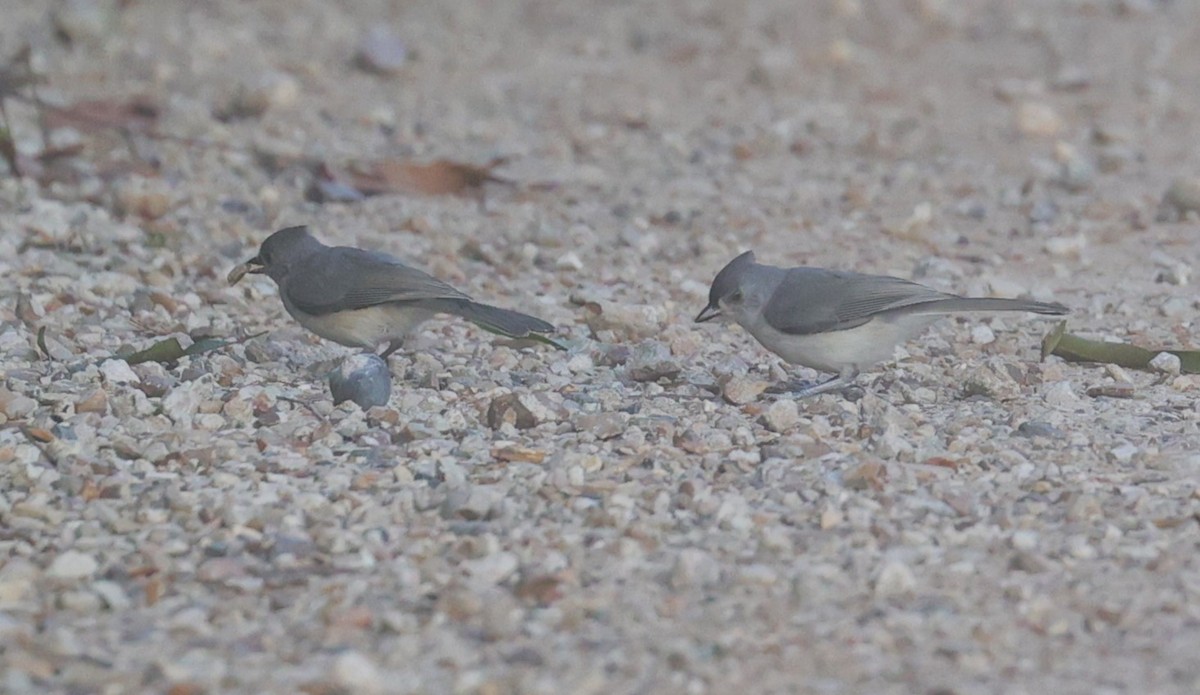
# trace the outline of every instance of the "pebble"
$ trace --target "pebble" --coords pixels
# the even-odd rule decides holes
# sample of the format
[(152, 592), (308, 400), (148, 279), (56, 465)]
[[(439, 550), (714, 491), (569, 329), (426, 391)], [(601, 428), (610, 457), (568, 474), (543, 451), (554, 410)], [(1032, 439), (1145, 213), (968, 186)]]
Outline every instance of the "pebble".
[(54, 28), (62, 35), (68, 38), (71, 42), (96, 41), (104, 38), (112, 32), (116, 18), (116, 5), (110, 0), (66, 0), (57, 3), (51, 13)]
[(97, 560), (92, 556), (78, 551), (70, 550), (57, 556), (46, 570), (46, 576), (55, 579), (77, 579), (93, 575), (99, 567)]
[(1180, 357), (1172, 353), (1166, 352), (1161, 352), (1151, 359), (1148, 365), (1151, 369), (1159, 373), (1173, 376), (1181, 374), (1182, 364)]
[(107, 412), (108, 406), (108, 400), (106, 392), (101, 389), (97, 389), (87, 396), (77, 401), (75, 405), (75, 411), (78, 413), (103, 413)]
[(971, 328), (970, 335), (972, 343), (979, 345), (986, 345), (994, 343), (996, 339), (995, 334), (991, 327), (985, 324), (977, 324)]
[(721, 574), (720, 566), (709, 552), (696, 548), (685, 548), (679, 552), (671, 573), (671, 585), (678, 589), (694, 586), (704, 587), (714, 585), (720, 580)]
[(27, 417), (37, 409), (38, 405), (37, 401), (32, 398), (22, 395), (14, 393), (0, 386), (0, 411), (10, 419), (19, 419)]
[(763, 415), (764, 424), (771, 432), (782, 433), (787, 432), (797, 425), (800, 419), (799, 408), (795, 400), (786, 396), (777, 400), (769, 406)]
[(902, 597), (910, 594), (917, 588), (917, 580), (908, 565), (897, 561), (889, 561), (883, 565), (876, 578), (874, 589), (875, 595), (881, 598)]
[(1160, 212), (1160, 220), (1165, 221), (1175, 219), (1189, 212), (1200, 212), (1200, 177), (1189, 177), (1175, 178), (1164, 195), (1161, 208), (1165, 208), (1166, 212)]
[(1190, 316), (1194, 313), (1194, 302), (1184, 297), (1170, 297), (1159, 306), (1159, 311), (1164, 317), (1171, 318), (1182, 318)]
[(630, 340), (643, 340), (660, 335), (667, 317), (662, 307), (642, 304), (597, 303), (593, 302), (585, 306), (585, 322), (593, 332), (611, 331), (620, 337)]
[(470, 485), (457, 488), (448, 493), (442, 505), (441, 511), (444, 518), (462, 519), (470, 521), (490, 519), (499, 513), (503, 502), (504, 494), (494, 486), (482, 485)]
[(118, 384), (126, 383), (131, 384), (137, 384), (141, 380), (131, 367), (124, 360), (116, 359), (111, 359), (103, 362), (100, 367), (101, 374), (104, 380), (109, 383)]
[(136, 176), (122, 180), (114, 189), (113, 193), (115, 206), (123, 215), (155, 221), (170, 212), (174, 204), (170, 187), (163, 179), (155, 179)]
[(1109, 450), (1108, 455), (1109, 460), (1116, 463), (1125, 464), (1130, 463), (1139, 450), (1136, 446), (1131, 443), (1126, 441)]
[(121, 586), (117, 582), (106, 580), (100, 580), (93, 583), (91, 586), (92, 591), (96, 593), (108, 609), (115, 611), (127, 609), (132, 603), (129, 597)]
[(1029, 437), (1043, 437), (1055, 440), (1062, 440), (1065, 436), (1064, 432), (1060, 429), (1044, 421), (1027, 421), (1019, 425), (1017, 429), (1019, 434)]
[(623, 413), (606, 412), (580, 415), (575, 419), (575, 427), (577, 431), (590, 433), (599, 440), (607, 440), (622, 435), (626, 430), (628, 416)]
[(407, 48), (403, 39), (387, 28), (378, 26), (370, 29), (359, 45), (356, 57), (357, 66), (366, 71), (384, 75), (393, 75), (403, 70), (408, 60)]
[(540, 394), (523, 392), (505, 394), (492, 399), (487, 410), (486, 418), (490, 427), (496, 429), (507, 423), (519, 429), (529, 429), (545, 422), (557, 421), (558, 413), (544, 401)]
[(374, 353), (356, 353), (346, 358), (328, 374), (328, 383), (334, 406), (350, 400), (364, 410), (377, 406), (385, 406), (390, 399), (392, 387), (392, 376), (386, 360)]
[(1039, 542), (1039, 536), (1036, 531), (1028, 530), (1019, 530), (1014, 532), (1011, 539), (1012, 547), (1016, 550), (1022, 552), (1032, 552), (1037, 549)]
[(560, 270), (566, 270), (575, 271), (582, 270), (584, 266), (582, 261), (576, 253), (572, 251), (562, 255), (555, 261), (555, 267)]
[(1087, 237), (1082, 232), (1071, 236), (1066, 236), (1054, 237), (1046, 241), (1044, 245), (1045, 250), (1052, 256), (1058, 257), (1075, 258), (1081, 257), (1087, 246)]
[(1133, 398), (1136, 394), (1136, 387), (1131, 383), (1117, 382), (1119, 383), (1102, 384), (1089, 387), (1086, 391), (1086, 395), (1093, 398), (1105, 397), (1116, 398)]
[(753, 401), (766, 390), (769, 384), (765, 381), (745, 376), (732, 376), (722, 386), (722, 396), (729, 403), (735, 405), (743, 405)]
[(632, 380), (640, 382), (652, 382), (661, 379), (670, 379), (675, 377), (681, 372), (681, 365), (673, 358), (670, 348), (664, 343), (658, 340), (646, 340), (639, 343), (632, 348), (625, 368), (628, 375)]
[(1071, 381), (1058, 381), (1045, 386), (1042, 391), (1042, 397), (1045, 402), (1053, 407), (1062, 408), (1073, 408), (1078, 404), (1079, 400)]
[(1045, 103), (1028, 101), (1018, 105), (1016, 113), (1016, 122), (1018, 130), (1026, 136), (1047, 137), (1057, 136), (1062, 130), (1064, 126), (1063, 119), (1053, 107)]
[(332, 681), (336, 686), (353, 695), (376, 695), (385, 691), (385, 684), (383, 676), (373, 661), (365, 655), (357, 651), (344, 651), (335, 658), (332, 669)]

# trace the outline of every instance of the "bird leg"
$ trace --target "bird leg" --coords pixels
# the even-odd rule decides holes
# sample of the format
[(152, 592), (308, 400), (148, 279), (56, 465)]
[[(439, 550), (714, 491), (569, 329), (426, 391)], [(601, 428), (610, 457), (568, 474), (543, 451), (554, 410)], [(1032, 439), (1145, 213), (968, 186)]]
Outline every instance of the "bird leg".
[(386, 350), (380, 354), (380, 357), (386, 361), (390, 355), (402, 348), (403, 344), (403, 339), (397, 338), (390, 341)]
[(828, 380), (798, 390), (793, 392), (795, 398), (800, 399), (834, 391), (839, 391), (852, 385), (859, 374), (859, 370), (851, 365), (842, 369), (838, 375)]

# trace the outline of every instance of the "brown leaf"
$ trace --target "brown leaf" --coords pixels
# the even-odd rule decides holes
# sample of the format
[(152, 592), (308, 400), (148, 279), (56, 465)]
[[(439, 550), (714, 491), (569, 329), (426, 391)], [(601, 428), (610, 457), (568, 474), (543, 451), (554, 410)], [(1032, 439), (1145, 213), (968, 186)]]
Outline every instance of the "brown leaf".
[(960, 464), (959, 461), (945, 457), (936, 456), (928, 459), (924, 462), (927, 465), (942, 467), (957, 470)]
[(543, 574), (523, 579), (514, 587), (513, 592), (517, 598), (544, 606), (549, 605), (562, 598), (563, 594), (561, 587), (563, 579), (557, 575)]
[(45, 126), (50, 129), (65, 127), (72, 127), (84, 133), (110, 129), (149, 130), (160, 115), (158, 107), (145, 97), (134, 97), (127, 99), (102, 99), (83, 101), (63, 107), (47, 108), (45, 115)]
[(512, 183), (508, 180), (497, 176), (492, 171), (506, 161), (498, 157), (482, 167), (445, 160), (436, 160), (427, 164), (420, 164), (391, 160), (354, 164), (348, 172), (348, 182), (359, 191), (366, 195), (394, 193), (406, 193), (430, 195), (463, 195), (480, 189), (487, 183)]
[(509, 462), (524, 462), (538, 464), (542, 463), (546, 456), (546, 452), (541, 450), (515, 445), (512, 445), (495, 448), (492, 452), (492, 456), (498, 460)]

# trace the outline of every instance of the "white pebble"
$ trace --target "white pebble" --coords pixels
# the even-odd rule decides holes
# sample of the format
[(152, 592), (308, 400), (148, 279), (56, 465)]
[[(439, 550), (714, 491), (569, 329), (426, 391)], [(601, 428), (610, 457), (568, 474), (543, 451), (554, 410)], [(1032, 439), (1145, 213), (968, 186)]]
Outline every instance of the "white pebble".
[(71, 549), (57, 556), (46, 571), (48, 577), (59, 579), (76, 579), (92, 575), (98, 568), (98, 562), (91, 556)]
[(995, 342), (996, 338), (995, 334), (991, 328), (985, 324), (979, 324), (971, 328), (971, 341), (976, 344), (981, 345), (987, 345)]
[(100, 370), (104, 380), (110, 383), (140, 383), (140, 379), (138, 376), (124, 360), (116, 359), (110, 359), (101, 364)]
[(367, 695), (383, 692), (384, 688), (382, 677), (377, 667), (368, 657), (357, 651), (347, 651), (339, 655), (336, 659), (333, 666), (333, 679), (338, 686), (352, 693)]
[(1167, 352), (1161, 352), (1149, 362), (1150, 368), (1157, 372), (1169, 375), (1180, 375), (1182, 366), (1181, 360), (1177, 355)]
[(916, 588), (916, 579), (911, 570), (907, 565), (897, 561), (890, 561), (882, 567), (875, 583), (875, 595), (882, 598), (901, 596), (909, 594)]

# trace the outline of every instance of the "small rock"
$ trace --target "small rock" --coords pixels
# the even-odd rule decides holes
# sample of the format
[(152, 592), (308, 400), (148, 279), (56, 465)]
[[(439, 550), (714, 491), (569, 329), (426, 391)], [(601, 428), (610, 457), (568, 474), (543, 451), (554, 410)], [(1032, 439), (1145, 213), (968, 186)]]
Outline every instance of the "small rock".
[(518, 557), (513, 552), (501, 551), (470, 560), (464, 563), (463, 568), (472, 579), (482, 584), (495, 585), (505, 581), (519, 569), (520, 565)]
[(497, 429), (506, 424), (512, 425), (518, 429), (530, 429), (538, 424), (530, 411), (522, 404), (518, 395), (513, 393), (509, 393), (494, 398), (489, 405), (486, 418), (490, 428)]
[(602, 305), (597, 302), (590, 302), (585, 307), (585, 322), (594, 333), (602, 331), (611, 331), (624, 338), (632, 340), (643, 340), (661, 335), (666, 316), (665, 310), (660, 306), (610, 303)]
[(87, 42), (101, 40), (110, 33), (115, 25), (116, 7), (114, 3), (108, 0), (67, 0), (57, 4), (52, 13), (52, 20), (56, 31), (69, 42)]
[(1067, 143), (1061, 142), (1056, 145), (1055, 155), (1061, 166), (1058, 182), (1071, 191), (1078, 192), (1088, 188), (1095, 176), (1095, 166), (1073, 146)]
[(1188, 299), (1183, 297), (1170, 297), (1160, 305), (1159, 311), (1164, 317), (1171, 318), (1183, 318), (1192, 314), (1194, 303)]
[(343, 691), (357, 695), (373, 695), (384, 692), (384, 680), (378, 668), (367, 656), (357, 651), (347, 651), (342, 653), (335, 659), (332, 670), (332, 679), (335, 685)]
[(494, 486), (484, 485), (475, 485), (456, 488), (448, 493), (441, 507), (442, 517), (448, 519), (462, 519), (470, 521), (486, 520), (494, 517), (498, 514), (503, 503), (504, 494)]
[(1039, 102), (1024, 102), (1017, 107), (1016, 120), (1017, 128), (1023, 135), (1041, 137), (1054, 137), (1064, 128), (1064, 121), (1052, 106)]
[(110, 359), (102, 363), (100, 367), (101, 374), (106, 382), (116, 384), (127, 383), (136, 384), (140, 382), (140, 379), (126, 361), (118, 359)]
[(668, 346), (663, 342), (656, 340), (647, 340), (638, 344), (632, 349), (626, 365), (626, 372), (632, 380), (642, 382), (652, 382), (664, 378), (672, 378), (678, 375), (681, 370), (679, 363), (675, 361)]
[(76, 402), (75, 407), (76, 413), (103, 413), (107, 412), (108, 405), (106, 392), (101, 389), (97, 389), (84, 398)]
[(188, 426), (206, 398), (207, 384), (199, 381), (178, 383), (161, 401), (162, 410), (174, 423)]
[(71, 550), (58, 555), (46, 570), (46, 576), (57, 579), (77, 579), (90, 576), (96, 572), (99, 566), (97, 560), (90, 555), (77, 551)]
[(123, 180), (114, 190), (115, 206), (123, 215), (153, 220), (163, 217), (172, 209), (173, 203), (169, 185), (162, 179), (153, 179), (137, 176)]
[(401, 38), (385, 27), (374, 27), (368, 33), (361, 43), (356, 56), (356, 63), (359, 68), (369, 72), (385, 75), (394, 74), (403, 70), (408, 59), (407, 49), (404, 42)]
[(386, 361), (378, 355), (371, 353), (358, 353), (343, 360), (328, 376), (330, 391), (335, 405), (348, 401), (354, 402), (364, 410), (377, 406), (386, 406), (391, 394), (391, 374)]
[(608, 440), (621, 435), (626, 430), (627, 416), (623, 413), (605, 412), (603, 413), (590, 413), (581, 415), (576, 418), (574, 423), (577, 431), (590, 433), (599, 440)]
[(1068, 505), (1066, 515), (1067, 519), (1074, 522), (1089, 521), (1100, 517), (1103, 513), (1103, 508), (1098, 498), (1092, 495), (1086, 494), (1077, 494)]
[(1044, 245), (1045, 250), (1051, 255), (1057, 257), (1063, 257), (1078, 258), (1082, 255), (1087, 245), (1087, 238), (1082, 232), (1071, 236), (1061, 237), (1055, 237), (1047, 240)]
[(1132, 383), (1127, 383), (1119, 382), (1117, 383), (1103, 384), (1090, 387), (1086, 390), (1086, 395), (1093, 398), (1103, 397), (1118, 398), (1133, 398), (1136, 392), (1135, 387)]
[(1044, 421), (1028, 421), (1018, 425), (1017, 432), (1025, 437), (1043, 437), (1056, 440), (1063, 439), (1065, 435), (1063, 431)]
[(36, 400), (26, 396), (14, 393), (4, 388), (0, 387), (0, 411), (11, 420), (23, 418), (33, 413), (37, 408), (38, 404)]
[(901, 562), (891, 561), (882, 567), (876, 579), (874, 590), (876, 596), (883, 598), (904, 596), (912, 593), (915, 589), (917, 584), (916, 579), (909, 567)]
[(126, 609), (131, 605), (131, 601), (129, 597), (121, 586), (115, 582), (106, 580), (101, 580), (93, 583), (91, 587), (109, 609), (114, 611)]
[(671, 574), (671, 583), (673, 587), (679, 589), (691, 586), (708, 586), (716, 583), (720, 580), (721, 568), (715, 559), (706, 551), (696, 548), (684, 548), (678, 555)]
[(734, 376), (725, 381), (722, 387), (722, 396), (729, 403), (735, 405), (742, 405), (754, 401), (768, 386), (767, 382), (750, 378), (746, 376)]
[(264, 73), (260, 73), (238, 83), (233, 92), (214, 114), (219, 120), (228, 121), (261, 116), (274, 107), (285, 108), (295, 103), (300, 94), (301, 89), (298, 80), (287, 73), (271, 71)]
[(1063, 380), (1048, 385), (1043, 389), (1042, 396), (1046, 403), (1052, 406), (1060, 408), (1070, 408), (1075, 406), (1079, 400), (1070, 381)]
[(1031, 552), (1037, 549), (1039, 542), (1039, 536), (1036, 531), (1028, 530), (1019, 530), (1013, 533), (1011, 540), (1012, 547), (1016, 550), (1022, 552)]
[(800, 421), (799, 410), (796, 401), (790, 398), (781, 398), (770, 405), (763, 415), (763, 423), (769, 430), (778, 433), (783, 433), (793, 428)]
[(1134, 457), (1138, 452), (1138, 448), (1131, 443), (1126, 441), (1111, 449), (1108, 453), (1108, 457), (1111, 462), (1126, 464), (1130, 463)]
[(1177, 355), (1167, 352), (1161, 352), (1148, 362), (1148, 366), (1154, 371), (1165, 374), (1175, 376), (1180, 374), (1182, 367), (1181, 360)]
[(1053, 200), (1047, 199), (1038, 199), (1032, 203), (1029, 209), (1028, 218), (1031, 223), (1038, 224), (1050, 224), (1056, 219), (1059, 213), (1059, 207)]
[(1172, 182), (1164, 196), (1160, 210), (1159, 217), (1160, 221), (1169, 221), (1190, 212), (1200, 212), (1200, 177), (1179, 177)]
[(577, 271), (583, 269), (583, 263), (579, 257), (575, 252), (567, 252), (558, 258), (554, 266), (560, 270), (566, 270)]
[(979, 345), (987, 345), (995, 342), (996, 338), (994, 331), (987, 324), (979, 324), (972, 327), (970, 334), (972, 343)]

